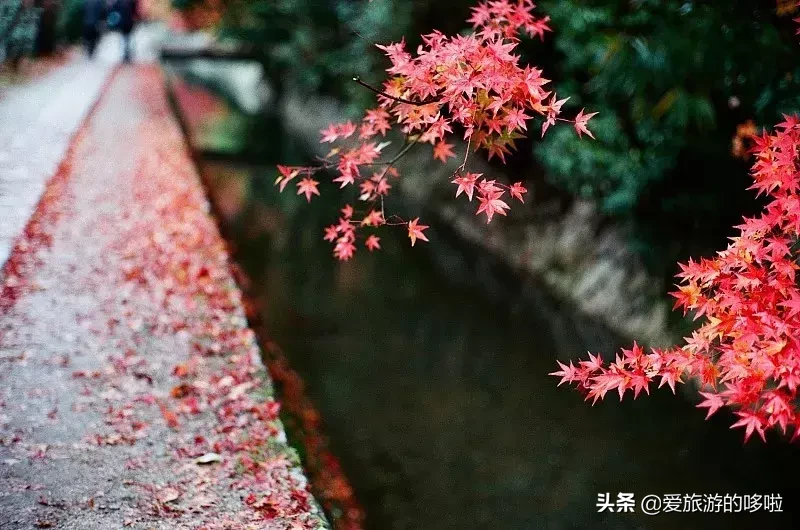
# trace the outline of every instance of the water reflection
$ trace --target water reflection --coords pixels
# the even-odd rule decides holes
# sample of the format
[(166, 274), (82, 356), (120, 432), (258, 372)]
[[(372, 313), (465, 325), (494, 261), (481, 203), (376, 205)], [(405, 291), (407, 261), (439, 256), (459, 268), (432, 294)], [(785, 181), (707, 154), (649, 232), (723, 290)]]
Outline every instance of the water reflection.
[[(610, 351), (618, 341), (613, 335), (546, 296), (535, 285), (521, 284), (484, 257), (451, 241), (446, 232), (430, 230), (432, 244), (411, 249), (401, 231), (382, 233), (382, 252), (339, 265), (331, 259), (331, 247), (321, 239), (322, 227), (336, 215), (336, 203), (319, 200), (309, 206), (297, 197), (277, 194), (271, 185), (274, 175), (267, 169), (207, 162), (203, 169), (229, 234), (237, 245), (236, 259), (250, 275), (272, 337), (284, 348), (322, 415), (326, 431), (367, 513), (369, 527), (381, 529), (578, 528), (636, 529), (791, 528), (797, 498), (791, 487), (799, 470), (797, 451), (783, 443), (742, 445), (740, 432), (729, 432), (730, 417), (704, 422), (702, 412), (662, 391), (648, 399), (588, 406), (576, 392), (557, 388), (551, 376), (555, 357), (570, 358), (588, 349)], [(640, 514), (597, 514), (597, 493), (633, 492), (637, 495), (673, 493), (781, 493), (784, 514), (668, 514), (648, 518)]]

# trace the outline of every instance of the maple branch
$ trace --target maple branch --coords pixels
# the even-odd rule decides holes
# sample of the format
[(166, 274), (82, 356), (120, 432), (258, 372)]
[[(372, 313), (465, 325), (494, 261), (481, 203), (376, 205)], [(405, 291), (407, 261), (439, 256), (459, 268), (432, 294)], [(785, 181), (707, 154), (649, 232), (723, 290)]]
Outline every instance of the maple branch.
[(352, 32), (351, 30), (351, 34), (357, 36), (366, 42), (373, 46), (378, 46), (378, 44), (368, 39), (359, 32), (357, 30), (353, 30)]
[(382, 96), (387, 98), (401, 103), (413, 105), (418, 106), (422, 106), (440, 101), (442, 98), (433, 98), (421, 101), (422, 102), (416, 102), (408, 100), (398, 97), (390, 95), (360, 80), (360, 78), (356, 76), (357, 77), (353, 77), (353, 81), (375, 93)]
[(408, 139), (406, 144), (392, 159), (385, 163), (387, 166), (383, 173), (384, 176), (402, 156), (403, 156), (418, 142), (419, 136), (418, 134), (414, 139), (409, 142)]
[[(394, 214), (388, 218), (391, 219), (397, 219), (400, 221), (393, 222), (389, 222), (384, 218), (384, 222), (377, 226), (403, 226), (407, 225), (407, 221), (403, 220), (399, 215)], [(346, 221), (347, 223), (354, 226), (361, 226), (362, 220), (351, 219)]]
[(455, 172), (453, 173), (454, 175), (461, 171), (465, 171), (466, 164), (468, 159), (472, 136), (468, 137), (468, 141), (465, 152), (465, 156), (463, 161), (461, 165), (457, 168)]
[[(403, 148), (387, 163), (387, 168), (381, 173), (381, 178), (385, 178), (385, 177), (388, 172), (398, 160), (408, 152), (417, 142), (420, 136), (421, 135), (417, 135), (413, 140), (409, 142), (407, 136), (405, 139), (405, 144)], [(386, 221), (384, 206), (384, 198), (381, 194), (381, 215)]]
[(429, 127), (415, 135), (413, 139), (409, 141), (409, 136), (406, 136), (404, 140), (404, 144), (400, 151), (391, 159), (385, 162), (380, 162), (369, 164), (363, 164), (368, 166), (377, 165), (386, 165), (387, 167), (382, 174), (382, 178), (401, 157), (405, 155), (412, 147), (418, 143), (420, 138), (429, 131), (431, 130), (432, 126), (431, 124)]
[[(398, 215), (394, 214), (393, 215), (388, 218), (388, 219), (384, 219), (384, 224), (387, 226), (397, 226), (406, 225), (407, 223), (406, 221), (402, 219), (403, 218)], [(396, 218), (400, 221), (394, 222), (389, 222), (389, 219), (394, 219)]]

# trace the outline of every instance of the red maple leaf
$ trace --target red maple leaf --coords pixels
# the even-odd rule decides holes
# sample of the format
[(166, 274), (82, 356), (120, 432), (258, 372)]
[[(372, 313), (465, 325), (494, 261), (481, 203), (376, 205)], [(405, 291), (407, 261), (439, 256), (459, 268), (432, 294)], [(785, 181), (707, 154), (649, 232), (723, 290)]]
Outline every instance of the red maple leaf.
[(331, 225), (325, 228), (325, 234), (323, 239), (326, 241), (333, 242), (338, 238), (338, 231), (336, 225)]
[(561, 386), (561, 384), (565, 383), (570, 383), (576, 380), (577, 375), (578, 371), (571, 361), (568, 367), (559, 361), (557, 363), (561, 369), (561, 370), (553, 372), (547, 375), (558, 376), (562, 378), (557, 386)]
[[(534, 13), (535, 3), (529, 0), (481, 0), (469, 20), (473, 31), (450, 36), (438, 31), (421, 36), (421, 44), (412, 52), (406, 50), (405, 41), (378, 45), (390, 62), (385, 80), (375, 88), (355, 78), (356, 82), (378, 95), (376, 108), (366, 109), (360, 121), (332, 124), (322, 130), (322, 143), (342, 142), (320, 159), (318, 166), (291, 168), (282, 172), (276, 183), (283, 190), (289, 181), (300, 175), (308, 179), (298, 186), (308, 200), (319, 191), (310, 179), (321, 169), (332, 170), (333, 180), (343, 188), (351, 184), (360, 187), (359, 199), (373, 208), (380, 199), (382, 213), (385, 199), (392, 187), (387, 180), (399, 175), (394, 163), (415, 143), (432, 143), (433, 158), (444, 163), (454, 157), (454, 143), (450, 140), (455, 131), (463, 131), (463, 140), (468, 141), (467, 150), (481, 151), (504, 162), (516, 148), (515, 142), (527, 134), (527, 121), (541, 115), (544, 119), (542, 134), (559, 120), (562, 105), (567, 102), (544, 88), (549, 82), (538, 67), (521, 63), (521, 57), (514, 53), (523, 34), (542, 37), (548, 30), (549, 17), (540, 17)], [(453, 183), (458, 185), (456, 197), (463, 193), (471, 200), (478, 185), (481, 199), (477, 214), (485, 213), (489, 223), (495, 214), (505, 215), (510, 206), (501, 197), (506, 190), (513, 199), (524, 202), (525, 189), (520, 182), (510, 186), (476, 182), (479, 174), (465, 173), (468, 153)], [(339, 224), (335, 233), (326, 230), (325, 239), (335, 244), (334, 256), (349, 260), (359, 224), (346, 228)], [(405, 136), (405, 143), (398, 153), (386, 160), (381, 160), (390, 141), (376, 141), (394, 127)], [(578, 134), (592, 135), (586, 124), (593, 115), (582, 110), (573, 122)], [(375, 166), (385, 167), (383, 171), (375, 171)], [(345, 220), (353, 215), (345, 212)]]
[(494, 214), (507, 215), (505, 210), (510, 208), (507, 203), (506, 203), (499, 198), (502, 194), (502, 192), (493, 192), (485, 196), (478, 197), (480, 204), (476, 214), (477, 215), (485, 213), (487, 217), (487, 225), (492, 219)]
[[(704, 400), (696, 407), (708, 409), (707, 418), (723, 407), (732, 407), (739, 418), (732, 427), (744, 427), (746, 441), (756, 432), (764, 441), (766, 428), (776, 428), (784, 434), (793, 427), (792, 440), (800, 436), (800, 409), (797, 392), (800, 387), (800, 351), (796, 338), (800, 330), (800, 291), (796, 288), (799, 251), (794, 244), (800, 237), (800, 119), (790, 116), (778, 125), (775, 133), (753, 138), (755, 159), (752, 170), (756, 190), (769, 199), (761, 214), (738, 225), (739, 234), (712, 259), (691, 260), (680, 267), (676, 307), (693, 313), (700, 324), (680, 347), (646, 354), (636, 345), (608, 365), (592, 355), (588, 361), (580, 361), (567, 380), (596, 399), (602, 398), (609, 389), (644, 391), (655, 377), (661, 377), (660, 387), (667, 383), (673, 390), (684, 374), (709, 387), (725, 386), (723, 391), (699, 392)], [(583, 113), (578, 123), (586, 124)]]
[(408, 222), (408, 235), (411, 241), (411, 246), (413, 247), (417, 239), (428, 242), (428, 238), (422, 233), (429, 227), (425, 225), (418, 224), (419, 218), (415, 218), (414, 220)]
[(800, 293), (795, 288), (791, 292), (790, 299), (779, 303), (778, 305), (788, 308), (789, 312), (786, 318), (791, 318), (799, 313), (800, 313)]
[(384, 223), (383, 217), (380, 211), (372, 210), (368, 215), (363, 218), (360, 224), (362, 226), (379, 226)]
[(444, 163), (447, 159), (455, 156), (455, 155), (452, 149), (454, 144), (450, 144), (443, 141), (438, 141), (440, 142), (436, 143), (433, 149), (433, 157), (439, 160)]
[(374, 235), (369, 235), (365, 242), (365, 246), (371, 251), (377, 250), (381, 248), (379, 241), (380, 241), (380, 238)]
[(523, 187), (521, 182), (517, 182), (512, 185), (509, 189), (509, 191), (512, 197), (517, 198), (520, 202), (524, 202), (523, 194), (527, 193), (528, 190), (524, 187)]
[(302, 179), (297, 185), (298, 188), (297, 195), (305, 194), (307, 201), (310, 202), (312, 194), (319, 196), (320, 194), (317, 188), (319, 182), (307, 177)]
[(594, 139), (593, 134), (587, 129), (587, 124), (590, 119), (598, 113), (596, 112), (583, 115), (584, 110), (583, 108), (575, 118), (574, 127), (579, 136), (583, 133)]
[(472, 201), (476, 180), (483, 175), (480, 173), (466, 173), (466, 174), (453, 180), (452, 183), (457, 184), (458, 186), (455, 197), (458, 197), (463, 191), (467, 195), (470, 201)]
[(757, 432), (763, 441), (765, 441), (764, 420), (757, 414), (751, 411), (737, 411), (736, 413), (741, 419), (732, 425), (731, 428), (742, 427), (746, 428), (745, 437), (745, 441), (746, 443), (753, 433), (753, 432)]

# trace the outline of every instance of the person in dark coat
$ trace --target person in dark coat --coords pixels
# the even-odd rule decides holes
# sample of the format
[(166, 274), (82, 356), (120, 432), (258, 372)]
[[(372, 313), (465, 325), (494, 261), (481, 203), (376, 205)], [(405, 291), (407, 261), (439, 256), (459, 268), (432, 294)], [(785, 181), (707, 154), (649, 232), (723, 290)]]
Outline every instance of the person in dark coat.
[(107, 24), (110, 29), (121, 33), (123, 40), (123, 61), (130, 62), (132, 58), (131, 45), (131, 35), (138, 19), (138, 0), (114, 0), (107, 19)]
[(85, 0), (83, 6), (83, 40), (87, 55), (91, 58), (94, 54), (100, 35), (100, 25), (105, 17), (105, 4), (104, 0)]

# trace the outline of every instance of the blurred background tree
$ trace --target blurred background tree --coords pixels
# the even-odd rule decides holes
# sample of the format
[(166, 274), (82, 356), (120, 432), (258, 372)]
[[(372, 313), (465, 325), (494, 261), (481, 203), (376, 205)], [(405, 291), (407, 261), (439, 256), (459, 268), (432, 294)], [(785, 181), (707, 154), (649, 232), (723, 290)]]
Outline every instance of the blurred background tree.
[(718, 247), (742, 215), (757, 210), (751, 193), (746, 191), (748, 166), (740, 150), (732, 154), (732, 141), (739, 125), (753, 119), (759, 127), (781, 122), (779, 114), (800, 111), (800, 74), (797, 39), (791, 18), (794, 2), (756, 1), (575, 0), (545, 0), (541, 8), (553, 17), (555, 53), (551, 75), (559, 92), (576, 96), (571, 102), (600, 113), (592, 122), (598, 142), (582, 142), (566, 129), (557, 130), (535, 146), (537, 157), (543, 163), (550, 181), (576, 195), (595, 199), (606, 213), (633, 220), (635, 242), (651, 267), (669, 276), (676, 260)]
[[(758, 210), (749, 191), (748, 163), (743, 155), (741, 133), (751, 119), (758, 128), (780, 121), (780, 113), (800, 111), (800, 71), (796, 59), (798, 48), (792, 16), (796, 16), (795, 1), (754, 0), (668, 2), (661, 0), (544, 0), (538, 11), (551, 16), (553, 32), (544, 42), (524, 41), (518, 50), (544, 67), (557, 92), (574, 96), (567, 105), (599, 113), (592, 123), (597, 142), (582, 142), (568, 127), (558, 129), (542, 141), (532, 140), (534, 160), (522, 153), (512, 165), (514, 170), (530, 169), (538, 161), (544, 181), (574, 196), (592, 198), (609, 217), (631, 222), (633, 243), (654, 273), (670, 279), (676, 260), (718, 249), (742, 215)], [(355, 117), (375, 96), (350, 80), (355, 75), (376, 86), (384, 77), (385, 60), (371, 43), (397, 41), (404, 35), (414, 50), (419, 35), (436, 28), (448, 34), (463, 31), (473, 1), (442, 2), (402, 0), (357, 1), (353, 0), (173, 0), (173, 6), (193, 15), (197, 25), (215, 24), (221, 37), (247, 44), (261, 59), (278, 103), (286, 90), (336, 96)], [(260, 125), (263, 134), (280, 129), (275, 115), (266, 117)]]
[(23, 57), (34, 52), (37, 39), (38, 23), (42, 9), (38, 7), (31, 0), (4, 0), (0, 5), (0, 63), (7, 61), (15, 67)]
[[(405, 26), (400, 19), (394, 31), (390, 31), (392, 14), (385, 11), (396, 4), (389, 2), (310, 1), (306, 0), (173, 0), (173, 6), (183, 13), (184, 22), (189, 28), (214, 26), (221, 41), (239, 43), (241, 50), (252, 54), (262, 65), (271, 90), (272, 99), (260, 120), (253, 122), (250, 137), (258, 142), (249, 149), (264, 158), (280, 159), (285, 149), (283, 134), (274, 133), (282, 130), (279, 112), (287, 90), (332, 95), (347, 103), (353, 113), (366, 102), (351, 85), (353, 75), (362, 75), (372, 78), (380, 74), (381, 70), (376, 63), (377, 54), (368, 52), (368, 38), (389, 34), (399, 37)], [(354, 31), (363, 31), (364, 38), (359, 37)], [(262, 141), (267, 136), (270, 142)]]
[(344, 104), (346, 113), (354, 117), (360, 115), (364, 107), (374, 100), (374, 94), (353, 82), (352, 77), (357, 76), (377, 86), (384, 78), (385, 58), (372, 44), (397, 40), (406, 35), (419, 35), (430, 22), (451, 21), (451, 31), (459, 31), (472, 3), (466, 0), (460, 0), (460, 7), (443, 7), (432, 1), (392, 0), (368, 1), (336, 0), (315, 1), (307, 0), (172, 0), (173, 7), (183, 12), (188, 27), (215, 27), (220, 40), (237, 42), (261, 62), (272, 92), (272, 100), (261, 120), (254, 122), (250, 137), (260, 139), (269, 136), (269, 143), (262, 140), (260, 156), (277, 160), (285, 157), (285, 139), (274, 131), (281, 131), (279, 111), (286, 91), (335, 97)]
[(83, 13), (83, 8), (84, 0), (61, 0), (61, 8), (59, 12), (57, 23), (58, 33), (62, 42), (71, 43), (79, 43), (82, 37)]

